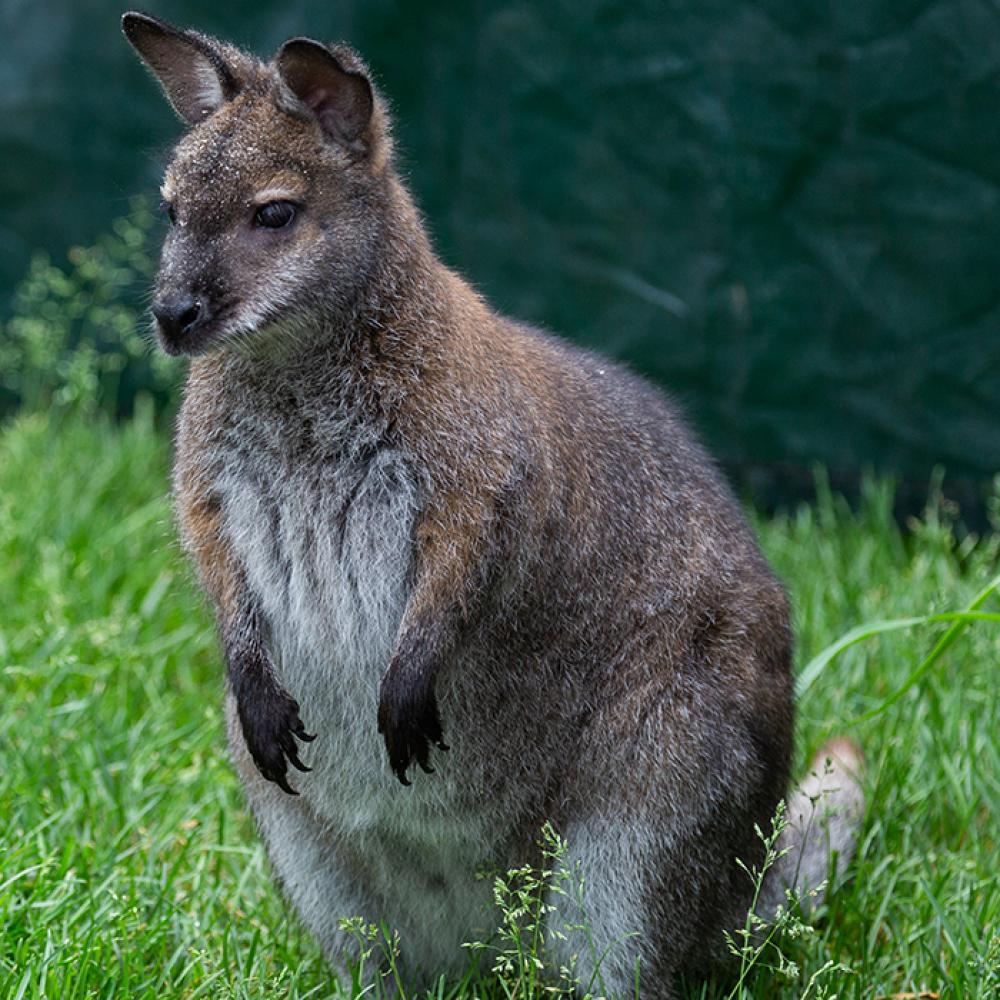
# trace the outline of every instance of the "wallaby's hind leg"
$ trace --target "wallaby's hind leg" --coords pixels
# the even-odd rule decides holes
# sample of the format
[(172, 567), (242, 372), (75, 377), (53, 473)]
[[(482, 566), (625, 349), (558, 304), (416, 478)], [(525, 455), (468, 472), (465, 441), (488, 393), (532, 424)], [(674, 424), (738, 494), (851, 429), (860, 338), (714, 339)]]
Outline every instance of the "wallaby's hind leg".
[(568, 772), (563, 789), (563, 813), (556, 826), (566, 839), (570, 867), (578, 862), (583, 882), (581, 907), (556, 898), (555, 928), (586, 922), (587, 932), (575, 932), (557, 946), (557, 959), (564, 964), (575, 953), (577, 976), (584, 990), (594, 975), (593, 993), (635, 998), (637, 959), (641, 1000), (668, 1000), (678, 994), (680, 975), (709, 975), (728, 955), (723, 931), (742, 924), (753, 889), (736, 864), (737, 857), (750, 866), (758, 864), (763, 845), (754, 834), (754, 822), (765, 826), (782, 794), (787, 740), (779, 724), (777, 738), (769, 744), (759, 724), (752, 732), (739, 724), (744, 706), (731, 704), (728, 686), (692, 673), (664, 678), (622, 677), (627, 696), (608, 700), (606, 710), (594, 714), (580, 744), (578, 765)]
[(835, 876), (841, 875), (852, 857), (864, 811), (864, 797), (859, 778), (863, 764), (863, 756), (858, 746), (851, 740), (842, 737), (829, 741), (814, 757), (808, 774), (787, 800), (787, 824), (777, 843), (778, 850), (784, 852), (766, 877), (758, 904), (758, 914), (766, 920), (772, 920), (778, 907), (786, 901), (786, 888), (799, 897), (804, 912), (808, 913), (823, 900), (824, 892), (820, 888), (830, 872), (831, 857), (836, 859)]
[(551, 964), (567, 966), (575, 959), (573, 970), (579, 983), (579, 992), (623, 1000), (671, 1000), (679, 996), (682, 975), (700, 979), (726, 967), (727, 951), (724, 930), (736, 922), (738, 911), (745, 914), (752, 890), (735, 865), (723, 862), (730, 837), (703, 828), (672, 829), (662, 816), (605, 816), (567, 825), (566, 832), (569, 871), (579, 861), (582, 880), (576, 899), (554, 894), (550, 930), (567, 933), (564, 942), (548, 937)]
[[(731, 927), (741, 926), (748, 899), (735, 899), (744, 885), (742, 873), (730, 879), (719, 869), (726, 850), (697, 836), (678, 837), (662, 819), (658, 825), (649, 815), (593, 817), (565, 825), (569, 868), (579, 861), (584, 884), (569, 898), (557, 893), (553, 898), (552, 930), (568, 931), (566, 939), (549, 944), (559, 964), (568, 966), (575, 956), (575, 972), (584, 990), (612, 997), (669, 1000), (677, 995), (679, 971), (707, 973), (725, 967), (726, 950), (721, 926), (716, 941), (706, 940), (701, 924), (705, 916), (691, 902), (713, 898), (713, 887), (728, 886), (729, 902), (716, 896), (717, 913), (727, 912)], [(834, 857), (838, 876), (852, 858), (865, 803), (859, 780), (863, 757), (854, 742), (841, 738), (826, 744), (814, 759), (808, 775), (788, 798), (787, 824), (776, 846), (784, 852), (765, 878), (756, 912), (766, 920), (772, 920), (789, 887), (800, 898), (806, 913), (823, 899), (818, 890), (828, 875)], [(639, 968), (639, 988), (636, 994), (636, 964)], [(744, 857), (753, 866), (760, 859)], [(571, 930), (583, 924), (586, 930)]]
[[(649, 856), (657, 850), (655, 834), (650, 831), (647, 821), (634, 817), (606, 816), (568, 824), (563, 832), (567, 847), (566, 865), (571, 877), (563, 884), (564, 892), (555, 893), (549, 898), (556, 911), (549, 916), (549, 963), (572, 969), (583, 993), (625, 1000), (638, 996), (645, 1000), (672, 1000), (676, 995), (674, 983), (676, 971), (669, 954), (651, 954), (662, 935), (654, 924), (661, 915), (649, 912), (650, 883)], [(574, 871), (579, 862), (579, 879)], [(640, 978), (637, 995), (637, 967)]]

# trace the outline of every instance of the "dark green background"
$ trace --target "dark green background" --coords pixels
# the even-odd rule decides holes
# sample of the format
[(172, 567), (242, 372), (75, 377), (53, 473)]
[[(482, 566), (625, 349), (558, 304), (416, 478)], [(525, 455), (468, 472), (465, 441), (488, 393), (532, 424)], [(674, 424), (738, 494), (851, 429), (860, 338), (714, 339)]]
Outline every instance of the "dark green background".
[[(944, 463), (954, 488), (970, 497), (1000, 466), (1000, 369), (998, 361), (1000, 230), (1000, 8), (979, 0), (880, 0), (647, 3), (602, 2), (396, 3), (385, 0), (297, 0), (228, 7), (191, 1), (155, 3), (152, 12), (269, 54), (291, 34), (345, 39), (363, 51), (395, 109), (404, 163), (444, 259), (460, 268), (498, 307), (631, 362), (675, 392), (726, 464), (764, 494), (797, 495), (816, 461), (848, 480), (865, 465), (898, 472), (920, 492), (934, 463)], [(118, 33), (119, 6), (98, 2), (3, 2), (0, 103), (0, 289), (8, 293), (32, 250), (92, 241), (139, 191), (154, 194), (162, 162), (180, 127)]]

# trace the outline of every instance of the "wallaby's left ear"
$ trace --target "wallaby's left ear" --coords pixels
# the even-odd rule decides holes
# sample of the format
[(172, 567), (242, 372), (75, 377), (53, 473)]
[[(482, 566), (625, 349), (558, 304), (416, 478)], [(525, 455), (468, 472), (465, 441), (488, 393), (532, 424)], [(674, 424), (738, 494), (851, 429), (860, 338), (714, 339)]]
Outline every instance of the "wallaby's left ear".
[(220, 48), (210, 39), (195, 32), (181, 30), (166, 22), (143, 13), (133, 11), (122, 15), (122, 31), (142, 60), (158, 79), (168, 100), (177, 113), (189, 124), (199, 123), (239, 92), (239, 85)]
[(326, 134), (350, 147), (362, 139), (373, 115), (374, 101), (372, 86), (359, 60), (345, 48), (336, 52), (314, 40), (300, 37), (289, 40), (281, 48), (276, 57), (276, 65), (281, 78), (297, 99), (313, 113)]

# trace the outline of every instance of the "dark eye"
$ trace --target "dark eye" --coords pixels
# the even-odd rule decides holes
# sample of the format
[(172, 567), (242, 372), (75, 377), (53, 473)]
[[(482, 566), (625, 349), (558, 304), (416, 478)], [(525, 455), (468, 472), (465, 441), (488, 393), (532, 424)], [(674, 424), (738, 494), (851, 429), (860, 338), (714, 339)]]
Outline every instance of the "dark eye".
[(162, 201), (160, 207), (162, 212), (165, 214), (171, 225), (176, 224), (177, 218), (175, 209), (172, 203), (166, 201)]
[(290, 224), (296, 215), (296, 205), (289, 201), (282, 200), (268, 203), (258, 208), (254, 217), (255, 223), (261, 227), (275, 229), (284, 227)]

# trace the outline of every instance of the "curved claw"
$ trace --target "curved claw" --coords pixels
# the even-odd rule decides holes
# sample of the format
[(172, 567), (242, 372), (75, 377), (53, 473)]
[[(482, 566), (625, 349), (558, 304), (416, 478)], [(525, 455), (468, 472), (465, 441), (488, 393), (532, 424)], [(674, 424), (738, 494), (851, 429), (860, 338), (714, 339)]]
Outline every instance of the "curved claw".
[(262, 772), (266, 778), (272, 781), (287, 794), (294, 795), (299, 795), (298, 791), (291, 787), (288, 783), (284, 772), (278, 773), (273, 773), (269, 775)]
[(312, 768), (303, 764), (299, 757), (294, 743), (285, 748), (286, 755), (291, 764), (299, 771), (305, 773), (311, 772)]
[(292, 731), (297, 738), (305, 742), (311, 742), (316, 739), (316, 734), (310, 734), (306, 732), (304, 725), (300, 720), (297, 726)]
[(298, 714), (298, 704), (282, 692), (277, 694), (253, 688), (243, 694), (243, 701), (238, 700), (244, 739), (260, 774), (291, 796), (299, 793), (288, 783), (287, 772), (289, 763), (300, 772), (307, 773), (312, 770), (300, 759), (296, 738), (310, 743), (315, 737), (307, 733)]

